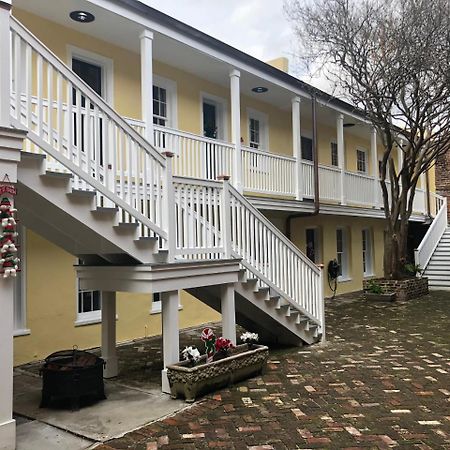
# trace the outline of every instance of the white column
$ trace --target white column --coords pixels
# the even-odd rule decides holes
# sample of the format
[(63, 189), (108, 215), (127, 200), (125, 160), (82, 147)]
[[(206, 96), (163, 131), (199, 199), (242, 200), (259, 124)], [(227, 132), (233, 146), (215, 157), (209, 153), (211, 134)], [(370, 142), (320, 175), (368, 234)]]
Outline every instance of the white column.
[(0, 318), (0, 381), (0, 450), (11, 450), (15, 449), (15, 421), (12, 417), (13, 393), (13, 347), (14, 315), (13, 311), (14, 303), (13, 287), (15, 281), (14, 277), (6, 279), (0, 278), (0, 309), (1, 313)]
[(402, 151), (404, 143), (403, 139), (400, 139), (397, 149), (397, 172), (398, 174), (401, 170), (403, 166), (403, 156), (404, 158), (403, 149)]
[(222, 325), (222, 334), (224, 338), (230, 339), (233, 344), (236, 344), (236, 329), (235, 306), (235, 294), (234, 285), (231, 283), (221, 286), (221, 303)]
[(292, 99), (292, 127), (293, 149), (293, 154), (296, 159), (295, 182), (296, 180), (296, 199), (301, 201), (303, 198), (303, 187), (302, 166), (301, 143), (301, 101), (300, 97), (296, 97)]
[(337, 141), (338, 159), (339, 165), (341, 172), (340, 180), (341, 202), (342, 206), (346, 204), (345, 193), (345, 155), (344, 132), (344, 116), (340, 113), (337, 118)]
[(116, 293), (112, 292), (102, 291), (102, 306), (101, 310), (102, 322), (102, 329), (101, 354), (106, 363), (103, 374), (105, 378), (110, 378), (118, 376), (118, 362), (116, 344)]
[(5, 127), (10, 127), (10, 104), (9, 100), (10, 96), (10, 81), (11, 59), (10, 26), (10, 22), (11, 0), (0, 0), (0, 53), (1, 57), (0, 72), (0, 126)]
[(170, 388), (168, 380), (166, 367), (171, 364), (175, 363), (179, 361), (179, 314), (178, 310), (179, 304), (179, 291), (171, 291), (161, 293), (162, 311), (162, 323), (163, 345), (163, 365), (164, 369), (162, 371), (162, 391), (166, 393), (170, 393)]
[(374, 179), (373, 182), (373, 203), (376, 208), (379, 208), (380, 204), (379, 205), (380, 192), (381, 188), (380, 187), (378, 169), (378, 165), (377, 142), (377, 131), (373, 126), (371, 133), (371, 156), (372, 174)]
[(142, 118), (145, 125), (145, 138), (152, 144), (154, 143), (153, 130), (153, 47), (153, 31), (145, 30), (140, 34), (141, 78), (141, 100)]
[(230, 73), (231, 110), (231, 130), (232, 142), (235, 147), (234, 172), (231, 180), (235, 188), (241, 193), (243, 192), (242, 177), (242, 167), (241, 144), (241, 129), (240, 106), (240, 72), (234, 68)]

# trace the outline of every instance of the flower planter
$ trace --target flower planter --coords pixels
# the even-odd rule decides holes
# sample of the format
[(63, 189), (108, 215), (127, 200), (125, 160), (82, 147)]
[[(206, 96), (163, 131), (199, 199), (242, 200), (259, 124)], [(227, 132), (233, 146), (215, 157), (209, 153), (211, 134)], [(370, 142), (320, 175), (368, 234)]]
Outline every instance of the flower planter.
[(193, 402), (200, 395), (225, 387), (229, 385), (260, 374), (264, 368), (269, 354), (267, 346), (256, 345), (254, 349), (249, 350), (247, 344), (236, 346), (232, 355), (210, 363), (206, 363), (206, 355), (202, 356), (199, 364), (193, 367), (189, 367), (189, 362), (185, 361), (174, 364), (167, 367), (167, 374), (171, 390), (171, 394), (172, 398), (184, 397), (187, 402)]
[(363, 281), (363, 288), (366, 295), (369, 288), (369, 283), (372, 281), (379, 285), (384, 293), (396, 293), (396, 300), (400, 301), (404, 301), (420, 297), (428, 294), (428, 278), (424, 277), (418, 278), (412, 277), (398, 280), (394, 280), (382, 278), (367, 279)]
[(396, 299), (396, 293), (394, 292), (390, 293), (386, 293), (376, 294), (378, 293), (365, 292), (365, 296), (366, 300), (374, 301), (391, 302), (395, 301)]

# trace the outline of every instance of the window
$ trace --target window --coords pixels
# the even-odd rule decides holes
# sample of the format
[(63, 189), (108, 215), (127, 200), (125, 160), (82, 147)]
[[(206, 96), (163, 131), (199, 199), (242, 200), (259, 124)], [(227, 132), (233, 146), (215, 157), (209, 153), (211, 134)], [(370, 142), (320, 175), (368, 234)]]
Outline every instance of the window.
[(337, 143), (333, 142), (331, 142), (331, 165), (336, 167), (339, 166), (338, 152), (338, 148)]
[(31, 332), (26, 327), (26, 234), (26, 228), (18, 224), (18, 236), (16, 240), (16, 245), (19, 250), (20, 265), (19, 263), (20, 270), (17, 274), (17, 276), (14, 280), (14, 335), (16, 336), (29, 334)]
[(167, 103), (167, 89), (154, 85), (153, 88), (153, 123), (157, 125), (163, 126), (167, 126), (168, 117), (167, 110), (168, 112)]
[(371, 230), (367, 229), (362, 229), (362, 248), (363, 270), (364, 276), (369, 276), (373, 274), (372, 255), (372, 239)]
[(301, 149), (302, 159), (310, 161), (313, 161), (313, 150), (312, 139), (309, 138), (304, 136), (301, 136)]
[(363, 150), (357, 150), (357, 171), (361, 173), (367, 173), (367, 163), (366, 152)]
[(161, 312), (162, 308), (161, 298), (161, 294), (159, 293), (154, 293), (153, 296), (151, 312), (152, 314)]
[(249, 121), (249, 146), (252, 148), (258, 149), (259, 148), (261, 143), (260, 130), (260, 122), (258, 119), (250, 118)]
[(340, 267), (339, 272), (339, 277), (344, 278), (348, 277), (348, 249), (347, 230), (340, 228), (336, 230), (336, 246), (337, 260)]
[(88, 323), (97, 322), (101, 320), (101, 291), (83, 290), (78, 289), (78, 295), (77, 318), (77, 323)]
[(306, 254), (309, 259), (314, 263), (318, 263), (320, 259), (319, 250), (319, 232), (318, 228), (310, 228), (306, 230)]

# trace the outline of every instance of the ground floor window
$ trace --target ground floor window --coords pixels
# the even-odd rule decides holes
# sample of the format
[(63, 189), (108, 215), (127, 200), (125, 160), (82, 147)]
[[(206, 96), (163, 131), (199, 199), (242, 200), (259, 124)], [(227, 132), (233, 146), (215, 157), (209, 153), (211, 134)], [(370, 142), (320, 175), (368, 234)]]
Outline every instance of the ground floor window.
[(97, 290), (84, 290), (78, 289), (77, 321), (82, 323), (85, 322), (96, 322), (101, 320), (101, 292)]
[(373, 249), (372, 240), (372, 235), (370, 229), (362, 229), (362, 254), (363, 270), (364, 276), (368, 276), (373, 275), (373, 266), (372, 247)]
[(157, 313), (161, 312), (162, 306), (161, 298), (161, 294), (159, 293), (153, 293), (153, 297), (151, 313)]
[(342, 228), (338, 228), (336, 231), (336, 247), (337, 261), (340, 267), (339, 272), (339, 277), (343, 278), (347, 278), (348, 276), (348, 233), (346, 229)]
[(16, 239), (16, 244), (19, 250), (18, 255), (20, 259), (20, 270), (17, 274), (17, 276), (14, 280), (14, 335), (18, 336), (19, 335), (29, 334), (26, 324), (26, 263), (27, 265), (26, 256), (26, 228), (18, 224), (17, 228), (18, 232), (18, 236)]

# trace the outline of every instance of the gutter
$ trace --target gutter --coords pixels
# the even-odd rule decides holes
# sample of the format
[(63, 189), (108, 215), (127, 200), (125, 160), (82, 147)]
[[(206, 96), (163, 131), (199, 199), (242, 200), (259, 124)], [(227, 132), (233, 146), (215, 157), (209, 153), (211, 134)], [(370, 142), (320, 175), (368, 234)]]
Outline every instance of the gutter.
[(317, 133), (317, 121), (316, 110), (317, 102), (316, 95), (314, 92), (311, 94), (312, 108), (312, 123), (313, 131), (312, 138), (313, 158), (314, 180), (314, 209), (312, 213), (306, 212), (293, 214), (288, 216), (286, 222), (286, 235), (290, 240), (292, 235), (291, 228), (292, 220), (296, 218), (317, 216), (320, 210), (319, 189), (319, 165), (318, 158)]

